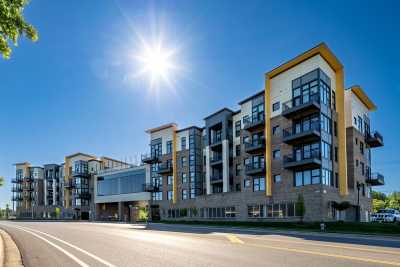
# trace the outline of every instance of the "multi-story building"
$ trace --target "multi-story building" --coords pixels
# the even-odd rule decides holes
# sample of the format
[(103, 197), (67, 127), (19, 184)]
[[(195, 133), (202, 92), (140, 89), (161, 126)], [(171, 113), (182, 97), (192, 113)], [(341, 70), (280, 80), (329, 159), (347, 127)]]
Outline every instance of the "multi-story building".
[(12, 189), (13, 193), (12, 199), (15, 204), (16, 214), (21, 217), (27, 217), (31, 218), (36, 216), (35, 213), (36, 208), (44, 205), (44, 192), (43, 188), (44, 182), (44, 173), (42, 167), (33, 167), (27, 162), (15, 164), (16, 168), (16, 178), (12, 179), (13, 185)]
[(203, 170), (196, 174), (197, 191), (192, 195), (186, 186), (188, 173), (185, 165), (187, 154), (178, 141), (181, 135), (189, 130), (178, 130), (174, 123), (149, 130), (151, 154), (142, 161), (151, 164), (152, 200), (153, 219), (166, 219), (182, 217), (200, 219), (236, 219), (240, 220), (255, 219), (296, 219), (302, 215), (295, 211), (300, 194), (304, 200), (306, 209), (304, 220), (368, 220), (371, 209), (370, 186), (383, 184), (383, 175), (371, 173), (371, 148), (383, 145), (382, 136), (378, 133), (371, 134), (368, 113), (376, 107), (359, 85), (345, 90), (343, 66), (325, 44), (321, 44), (265, 74), (265, 89), (239, 102), (240, 109), (236, 111), (225, 108), (205, 118), (205, 128), (191, 127), (196, 133), (198, 150), (194, 155), (199, 165), (195, 167), (189, 166), (189, 170)]
[(31, 167), (28, 162), (15, 164), (16, 168), (16, 177), (11, 181), (15, 184), (12, 189), (13, 194), (12, 199), (15, 204), (17, 213), (17, 217), (42, 218), (66, 218), (87, 219), (92, 218), (91, 213), (95, 210), (94, 199), (94, 176), (98, 171), (113, 168), (126, 168), (131, 165), (121, 161), (106, 157), (98, 158), (94, 156), (82, 153), (78, 153), (65, 157), (65, 162), (59, 165), (55, 164), (47, 164), (42, 167)]

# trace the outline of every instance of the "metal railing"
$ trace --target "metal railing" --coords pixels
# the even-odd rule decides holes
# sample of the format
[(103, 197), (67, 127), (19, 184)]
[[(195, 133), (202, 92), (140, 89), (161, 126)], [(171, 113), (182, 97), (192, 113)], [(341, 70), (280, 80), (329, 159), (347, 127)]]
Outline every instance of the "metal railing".
[(259, 114), (261, 115), (254, 116), (250, 119), (246, 120), (244, 123), (244, 128), (252, 127), (252, 126), (264, 123), (265, 119), (264, 121), (264, 114)]
[(210, 160), (211, 163), (217, 162), (222, 160), (222, 155), (214, 155)]
[(218, 181), (223, 179), (224, 178), (220, 175), (211, 175), (210, 179), (212, 180), (210, 181)]
[(383, 137), (378, 131), (374, 131), (371, 133), (366, 133), (366, 137), (369, 138), (374, 138), (380, 140), (382, 143), (383, 141)]
[(320, 160), (321, 158), (321, 154), (320, 150), (314, 150), (316, 151), (312, 151), (309, 153), (304, 153), (304, 151), (303, 150), (299, 158), (297, 155), (288, 156), (284, 156), (284, 163), (297, 162), (304, 161), (302, 160), (316, 159)]
[(283, 130), (283, 137), (290, 137), (299, 134), (316, 130), (319, 131), (320, 131), (321, 127), (319, 120), (318, 123), (311, 123), (309, 127), (310, 128), (304, 128), (304, 125), (302, 125), (302, 129), (299, 130), (301, 131), (297, 131), (295, 127), (294, 126), (287, 128)]
[[(313, 94), (308, 97), (308, 99), (304, 100), (305, 99), (301, 96), (297, 98), (294, 98), (290, 100), (283, 103), (282, 106), (282, 111), (284, 112), (291, 109), (311, 102), (320, 103), (320, 95), (318, 94)], [(298, 101), (296, 100), (299, 99)]]
[(253, 140), (250, 142), (245, 142), (245, 149), (249, 149), (261, 146), (264, 146), (265, 144), (265, 138), (258, 138), (260, 139)]
[(265, 169), (265, 163), (252, 163), (245, 165), (245, 170), (246, 172), (251, 171), (263, 169)]

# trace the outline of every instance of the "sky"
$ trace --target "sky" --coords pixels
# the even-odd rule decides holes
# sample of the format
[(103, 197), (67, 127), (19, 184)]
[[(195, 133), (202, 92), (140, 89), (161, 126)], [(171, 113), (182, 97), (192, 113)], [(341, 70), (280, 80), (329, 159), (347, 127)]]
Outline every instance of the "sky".
[[(63, 162), (65, 156), (79, 151), (100, 156), (107, 156), (129, 161), (137, 161), (142, 153), (147, 152), (149, 140), (144, 130), (174, 121), (182, 128), (191, 125), (203, 126), (203, 118), (223, 107), (237, 109), (239, 101), (264, 88), (264, 73), (324, 41), (345, 66), (345, 87), (360, 84), (379, 108), (371, 117), (372, 128), (380, 131), (384, 137), (385, 147), (374, 149), (372, 155), (372, 169), (385, 174), (386, 186), (374, 188), (387, 193), (400, 189), (399, 175), (400, 123), (398, 104), (400, 97), (400, 51), (400, 30), (399, 1), (221, 1), (138, 1), (126, 0), (58, 1), (32, 0), (24, 11), (25, 18), (36, 27), (39, 33), (39, 40), (35, 43), (22, 39), (14, 49), (10, 60), (0, 59), (1, 94), (0, 101), (0, 176), (5, 176), (6, 184), (0, 191), (0, 208), (11, 200), (11, 178), (15, 176), (14, 163), (28, 161), (33, 165)], [(144, 44), (151, 45), (161, 43), (164, 51), (168, 52), (171, 64), (168, 79), (151, 84), (148, 72), (142, 72), (144, 64), (139, 61)]]

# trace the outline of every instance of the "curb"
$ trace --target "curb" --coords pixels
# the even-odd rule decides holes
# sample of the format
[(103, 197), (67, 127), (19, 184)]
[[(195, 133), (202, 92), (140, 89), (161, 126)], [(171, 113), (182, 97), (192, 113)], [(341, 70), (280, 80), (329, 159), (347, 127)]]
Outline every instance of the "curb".
[(0, 264), (0, 266), (9, 267), (23, 267), (21, 255), (19, 250), (13, 239), (11, 237), (7, 232), (1, 229), (0, 230), (0, 235), (3, 242), (3, 265)]

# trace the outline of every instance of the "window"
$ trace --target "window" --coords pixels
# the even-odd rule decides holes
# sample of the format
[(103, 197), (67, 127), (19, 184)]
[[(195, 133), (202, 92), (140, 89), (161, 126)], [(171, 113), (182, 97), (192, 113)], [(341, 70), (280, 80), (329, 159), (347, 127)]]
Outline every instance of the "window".
[(335, 162), (338, 162), (338, 147), (335, 146)]
[(246, 188), (250, 187), (250, 180), (251, 179), (248, 178), (244, 179), (243, 184), (244, 188)]
[(173, 191), (168, 191), (167, 194), (167, 200), (173, 200)]
[(187, 173), (183, 173), (181, 174), (182, 182), (183, 183), (187, 183)]
[(250, 123), (250, 117), (251, 116), (247, 115), (243, 117), (243, 123), (244, 125)]
[(360, 166), (359, 165), (359, 161), (360, 160), (356, 159), (356, 167)]
[(252, 122), (255, 122), (264, 120), (264, 103), (262, 103), (252, 107)]
[(185, 156), (181, 157), (181, 163), (182, 167), (185, 167), (186, 165), (187, 160)]
[(240, 164), (236, 164), (236, 170), (235, 168), (236, 174), (236, 176), (239, 176), (240, 174), (241, 169), (241, 165)]
[(332, 172), (327, 169), (324, 169), (323, 167), (322, 172), (322, 184), (330, 186), (331, 184), (332, 186), (332, 178), (331, 176)]
[(357, 119), (358, 118), (354, 117), (354, 125), (357, 126)]
[(295, 173), (294, 182), (295, 186), (300, 186), (312, 184), (319, 184), (320, 182), (320, 169), (311, 169), (313, 170), (309, 170), (297, 171)]
[(260, 177), (258, 178), (254, 178), (253, 181), (253, 190), (254, 192), (259, 191), (265, 191), (265, 179), (264, 177)]
[(278, 149), (276, 150), (274, 150), (273, 153), (273, 158), (276, 159), (280, 159), (280, 150)]
[(358, 116), (358, 122), (357, 123), (358, 129), (362, 134), (363, 132), (363, 121), (361, 117), (362, 116)]
[(337, 136), (337, 123), (338, 122), (334, 121), (334, 136)]
[(248, 208), (248, 217), (251, 218), (255, 218), (264, 217), (264, 205), (249, 205)]
[(278, 175), (274, 175), (274, 182), (277, 183), (281, 182), (281, 176), (279, 173)]
[(273, 127), (272, 130), (273, 135), (279, 135), (280, 131), (280, 129), (279, 125), (277, 125)]
[(241, 153), (241, 146), (240, 145), (236, 145), (235, 149), (236, 147), (236, 157), (239, 157)]
[(360, 166), (362, 174), (363, 176), (365, 172), (365, 171), (364, 167), (365, 169), (365, 166), (363, 162), (360, 162)]
[(168, 176), (167, 179), (167, 183), (168, 185), (172, 185), (173, 183), (173, 176)]
[(182, 199), (184, 200), (188, 199), (188, 190), (184, 189), (182, 191)]
[(338, 174), (336, 171), (335, 176), (335, 187), (338, 188), (339, 186), (339, 181)]
[(355, 138), (355, 144), (358, 145), (358, 138)]
[(167, 154), (173, 153), (172, 152), (172, 141), (167, 141), (166, 145), (167, 147)]
[(322, 157), (327, 159), (331, 159), (331, 145), (323, 141), (322, 142)]
[(272, 105), (273, 111), (276, 111), (280, 109), (280, 102), (278, 102), (280, 101), (273, 103), (273, 107)]
[(186, 137), (181, 137), (181, 150), (185, 150), (186, 148)]
[(236, 121), (235, 124), (235, 136), (238, 137), (240, 136), (241, 126), (241, 121), (239, 120), (240, 121)]
[(326, 116), (323, 114), (321, 114), (321, 130), (322, 130), (330, 134), (331, 134), (331, 119)]
[(152, 200), (157, 201), (163, 200), (162, 199), (162, 192), (153, 192), (152, 195)]
[(364, 154), (364, 143), (360, 141), (360, 152), (363, 156)]
[(332, 90), (332, 102), (333, 108), (336, 112), (336, 98), (335, 91)]
[(190, 191), (190, 198), (193, 199), (196, 197), (195, 189), (193, 188), (191, 188)]

